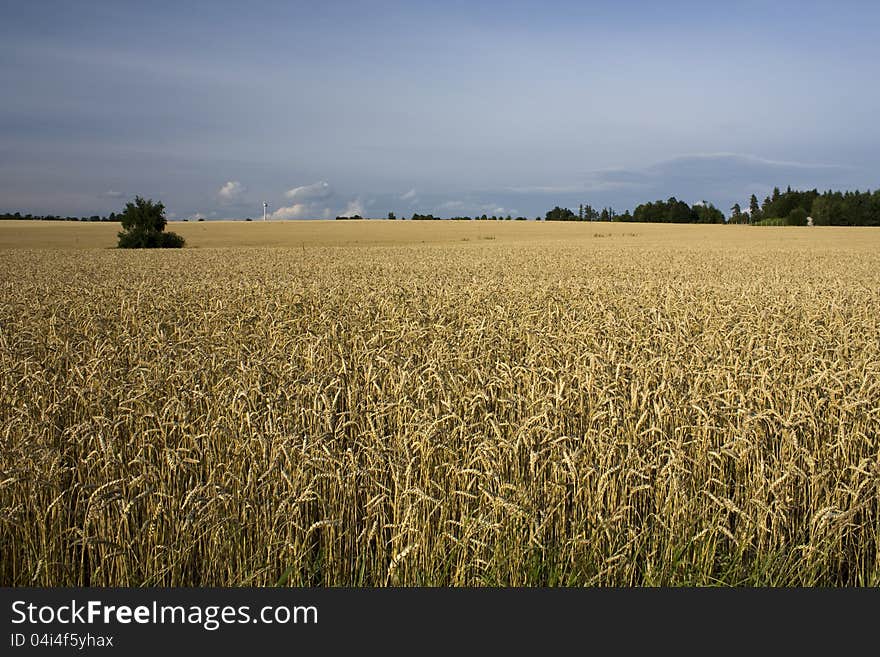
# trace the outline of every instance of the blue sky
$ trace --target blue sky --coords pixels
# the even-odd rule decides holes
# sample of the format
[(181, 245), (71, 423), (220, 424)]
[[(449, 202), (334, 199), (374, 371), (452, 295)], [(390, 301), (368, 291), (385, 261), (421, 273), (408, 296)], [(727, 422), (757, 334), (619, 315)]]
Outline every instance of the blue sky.
[(690, 202), (706, 199), (726, 209), (755, 192), (761, 198), (775, 186), (866, 189), (880, 187), (880, 87), (875, 83), (880, 53), (880, 4), (873, 2), (397, 2), (54, 2), (4, 3), (0, 14), (0, 210), (68, 214), (109, 213), (137, 194), (164, 201), (172, 217), (240, 218), (260, 216), (263, 199), (278, 218), (321, 218), (346, 212), (378, 217), (398, 213), (537, 215), (558, 204), (632, 209), (636, 203), (674, 195)]

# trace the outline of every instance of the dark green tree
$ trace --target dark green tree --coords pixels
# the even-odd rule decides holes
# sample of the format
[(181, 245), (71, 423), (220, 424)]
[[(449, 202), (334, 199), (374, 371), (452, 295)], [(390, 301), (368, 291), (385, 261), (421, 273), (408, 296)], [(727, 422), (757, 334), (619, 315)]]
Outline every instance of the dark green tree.
[(180, 236), (172, 232), (164, 232), (167, 222), (165, 216), (164, 204), (136, 196), (134, 202), (127, 203), (124, 211), (118, 216), (123, 229), (118, 235), (118, 248), (182, 248), (186, 241)]
[(757, 223), (761, 218), (761, 209), (759, 203), (755, 194), (752, 194), (750, 198), (749, 207), (749, 211), (750, 219), (751, 223)]
[(722, 212), (712, 204), (704, 200), (699, 204), (695, 204), (691, 210), (696, 217), (695, 221), (698, 223), (724, 223), (724, 216)]
[[(685, 202), (671, 197), (666, 201), (660, 200), (642, 204), (636, 207), (633, 213), (633, 219), (638, 222), (681, 223), (694, 223), (702, 221), (717, 221), (717, 214), (709, 214), (697, 210), (698, 206), (691, 207)], [(720, 214), (718, 210), (713, 207), (714, 212)]]
[(570, 209), (557, 206), (546, 213), (545, 221), (569, 221), (576, 220), (576, 216)]
[(731, 208), (731, 214), (729, 223), (736, 224), (741, 223), (743, 217), (741, 208), (739, 204), (735, 203)]

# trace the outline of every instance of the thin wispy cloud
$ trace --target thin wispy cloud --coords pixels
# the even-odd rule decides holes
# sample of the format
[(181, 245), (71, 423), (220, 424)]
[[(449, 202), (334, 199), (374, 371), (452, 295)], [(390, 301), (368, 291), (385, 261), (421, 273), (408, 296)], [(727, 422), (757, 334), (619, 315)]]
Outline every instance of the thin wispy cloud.
[(691, 161), (708, 160), (712, 161), (725, 160), (737, 160), (743, 162), (769, 166), (802, 169), (847, 169), (853, 167), (838, 164), (771, 159), (750, 154), (727, 152), (720, 152), (716, 153), (693, 153), (672, 158), (655, 166), (662, 166), (681, 161)]
[(315, 183), (307, 185), (295, 187), (290, 189), (284, 193), (285, 198), (299, 202), (311, 201), (328, 198), (333, 195), (333, 191), (329, 183), (325, 181), (320, 181)]

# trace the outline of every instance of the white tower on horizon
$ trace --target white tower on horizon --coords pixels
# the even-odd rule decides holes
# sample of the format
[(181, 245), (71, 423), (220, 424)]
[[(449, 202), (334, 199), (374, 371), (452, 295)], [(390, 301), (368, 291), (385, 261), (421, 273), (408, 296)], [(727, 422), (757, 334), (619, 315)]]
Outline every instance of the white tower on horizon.
[(267, 217), (267, 213), (268, 203), (264, 201), (263, 204), (263, 221), (266, 221)]

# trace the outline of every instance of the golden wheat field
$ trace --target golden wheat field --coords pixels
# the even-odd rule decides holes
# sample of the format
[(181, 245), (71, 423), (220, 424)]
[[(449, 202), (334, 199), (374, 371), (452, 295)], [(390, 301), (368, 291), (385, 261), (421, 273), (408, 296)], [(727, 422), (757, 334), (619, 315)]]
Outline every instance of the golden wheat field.
[(506, 223), (368, 222), (212, 225), (177, 226), (192, 248), (163, 251), (114, 251), (114, 226), (65, 226), (65, 240), (33, 233), (46, 226), (0, 228), (0, 584), (17, 586), (470, 585), (879, 585), (880, 575), (880, 235), (876, 229)]

